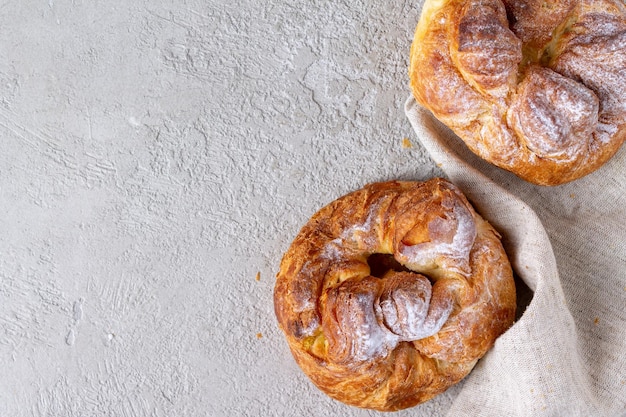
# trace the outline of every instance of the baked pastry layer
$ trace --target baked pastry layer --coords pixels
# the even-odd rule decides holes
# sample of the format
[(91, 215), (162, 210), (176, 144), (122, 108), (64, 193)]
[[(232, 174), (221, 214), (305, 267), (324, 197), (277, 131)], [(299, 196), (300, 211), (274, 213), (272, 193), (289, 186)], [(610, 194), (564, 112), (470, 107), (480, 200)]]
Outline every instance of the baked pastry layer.
[(277, 277), (274, 296), (275, 313), (297, 363), (318, 387), (332, 397), (350, 405), (386, 411), (402, 409), (426, 401), (465, 377), (494, 342), (513, 322), (516, 303), (515, 289), (511, 268), (496, 231), (473, 208), (457, 187), (443, 179), (433, 179), (426, 182), (388, 182), (372, 184), (338, 199), (316, 213), (301, 230), (284, 256)]
[(474, 153), (493, 164), (510, 171), (530, 182), (543, 185), (557, 185), (582, 177), (597, 169), (612, 157), (626, 139), (626, 7), (622, 0), (552, 0), (426, 0), (411, 48), (410, 77), (411, 87), (416, 100), (456, 133)]

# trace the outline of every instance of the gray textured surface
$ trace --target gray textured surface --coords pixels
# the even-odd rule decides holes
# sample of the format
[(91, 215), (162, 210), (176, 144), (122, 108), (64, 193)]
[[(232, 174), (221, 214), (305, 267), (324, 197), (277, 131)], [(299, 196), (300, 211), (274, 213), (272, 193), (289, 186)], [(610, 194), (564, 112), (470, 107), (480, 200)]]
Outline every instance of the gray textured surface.
[[(333, 199), (368, 182), (394, 178), (421, 179), (440, 173), (416, 142), (402, 109), (408, 93), (408, 52), (420, 4), (396, 2), (267, 1), (139, 1), (29, 0), (4, 3), (0, 9), (0, 276), (0, 416), (326, 415), (360, 416), (378, 414), (344, 406), (319, 393), (294, 364), (273, 315), (272, 292), (279, 261), (295, 234), (313, 212)], [(454, 389), (437, 400), (399, 415), (437, 415), (446, 408)], [(403, 147), (403, 138), (412, 138), (413, 148)]]

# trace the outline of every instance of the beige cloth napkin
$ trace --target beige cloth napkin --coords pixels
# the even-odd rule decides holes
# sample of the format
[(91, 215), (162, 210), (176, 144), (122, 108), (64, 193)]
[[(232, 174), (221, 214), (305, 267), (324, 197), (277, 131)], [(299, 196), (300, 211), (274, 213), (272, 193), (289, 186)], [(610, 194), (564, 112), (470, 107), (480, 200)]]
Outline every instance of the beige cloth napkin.
[(480, 160), (466, 148), (462, 141), (411, 98), (405, 104), (405, 111), (420, 141), (447, 176), (463, 190), (481, 214), (499, 230), (515, 271), (534, 292), (532, 300), (519, 320), (505, 333), (466, 379), (449, 412), (449, 416), (626, 416), (626, 145), (600, 170), (584, 178), (558, 187), (535, 186)]

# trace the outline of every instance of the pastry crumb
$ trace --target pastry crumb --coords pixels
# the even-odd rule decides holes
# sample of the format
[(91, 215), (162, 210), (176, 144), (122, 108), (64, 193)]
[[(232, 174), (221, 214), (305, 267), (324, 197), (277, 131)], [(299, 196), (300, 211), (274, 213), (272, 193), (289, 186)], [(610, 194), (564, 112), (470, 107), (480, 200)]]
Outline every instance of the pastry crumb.
[(594, 320), (594, 324), (598, 325), (597, 324), (599, 323), (599, 319), (597, 316)]
[(261, 339), (263, 337), (262, 332), (261, 334), (260, 332), (256, 334), (256, 338), (259, 339)]
[(571, 193), (569, 196), (571, 197), (569, 198), (573, 198), (572, 199), (576, 197), (576, 194), (575, 193)]
[(409, 139), (405, 137), (404, 139), (403, 137), (402, 144), (403, 148), (412, 148), (413, 145)]
[(257, 280), (255, 281), (260, 281), (261, 275), (260, 271), (258, 271), (255, 278)]

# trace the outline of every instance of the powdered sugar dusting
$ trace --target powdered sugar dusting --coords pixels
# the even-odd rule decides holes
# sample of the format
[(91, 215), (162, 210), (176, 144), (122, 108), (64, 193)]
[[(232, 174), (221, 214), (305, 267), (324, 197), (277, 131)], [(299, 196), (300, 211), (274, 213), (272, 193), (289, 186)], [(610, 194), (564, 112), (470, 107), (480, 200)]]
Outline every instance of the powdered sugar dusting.
[(385, 326), (395, 334), (399, 336), (401, 341), (413, 341), (428, 337), (438, 332), (446, 321), (452, 309), (452, 302), (449, 294), (442, 294), (440, 290), (433, 293), (431, 283), (427, 278), (421, 275), (404, 272), (392, 272), (390, 277), (386, 277), (385, 286), (378, 305)]
[(337, 261), (345, 256), (344, 240), (340, 238), (336, 238), (328, 242), (324, 247), (321, 254), (322, 258), (332, 261)]
[(594, 139), (601, 143), (606, 143), (610, 142), (613, 135), (617, 133), (618, 129), (616, 125), (612, 124), (599, 123), (597, 129), (594, 133)]
[[(405, 264), (411, 269), (417, 271), (427, 271), (437, 268), (443, 268), (466, 275), (470, 272), (468, 263), (469, 255), (476, 236), (476, 229), (473, 215), (465, 206), (455, 199), (448, 197), (441, 206), (445, 209), (444, 214), (436, 219), (428, 225), (431, 239), (427, 242), (410, 246), (400, 245), (400, 254)], [(454, 238), (450, 241), (440, 238), (431, 231), (436, 227), (454, 229)]]
[(347, 251), (363, 245), (376, 245), (376, 235), (373, 231), (373, 227), (377, 226), (375, 218), (378, 206), (374, 205), (369, 209), (367, 217), (363, 223), (352, 225), (342, 231), (339, 236), (329, 241), (324, 247), (321, 253), (322, 258), (332, 261), (337, 261), (347, 256)]
[(466, 2), (461, 11), (462, 16), (454, 27), (458, 32), (456, 36), (457, 40), (455, 49), (451, 50), (453, 59), (469, 84), (491, 96), (498, 98), (504, 98), (511, 87), (515, 82), (517, 67), (522, 59), (521, 41), (509, 30), (505, 7), (500, 0), (471, 0)]
[(410, 272), (392, 272), (382, 280), (370, 276), (360, 281), (346, 281), (329, 292), (325, 309), (324, 331), (332, 342), (328, 352), (335, 363), (358, 363), (385, 355), (403, 341), (414, 341), (428, 337), (438, 332), (447, 320), (452, 309), (452, 301), (450, 295), (440, 290), (433, 292), (430, 282), (426, 277)]
[[(353, 333), (352, 346), (351, 352), (353, 357), (356, 361), (366, 361), (377, 357), (386, 355), (389, 351), (394, 349), (399, 341), (399, 337), (381, 326), (374, 320), (370, 320), (352, 329)], [(368, 314), (368, 318), (375, 318), (372, 311)]]
[(531, 151), (540, 156), (562, 161), (569, 161), (579, 156), (586, 148), (592, 133), (597, 127), (599, 102), (595, 94), (584, 86), (549, 69), (534, 65), (529, 68), (510, 107), (508, 114), (508, 122), (522, 141)]
[(396, 346), (399, 340), (398, 336), (381, 326), (377, 317), (374, 307), (380, 285), (380, 279), (369, 277), (359, 281), (344, 281), (337, 287), (330, 290), (327, 297), (327, 303), (324, 310), (324, 331), (328, 339), (332, 341), (329, 347), (329, 354), (335, 363), (350, 363), (366, 361), (386, 354)]

